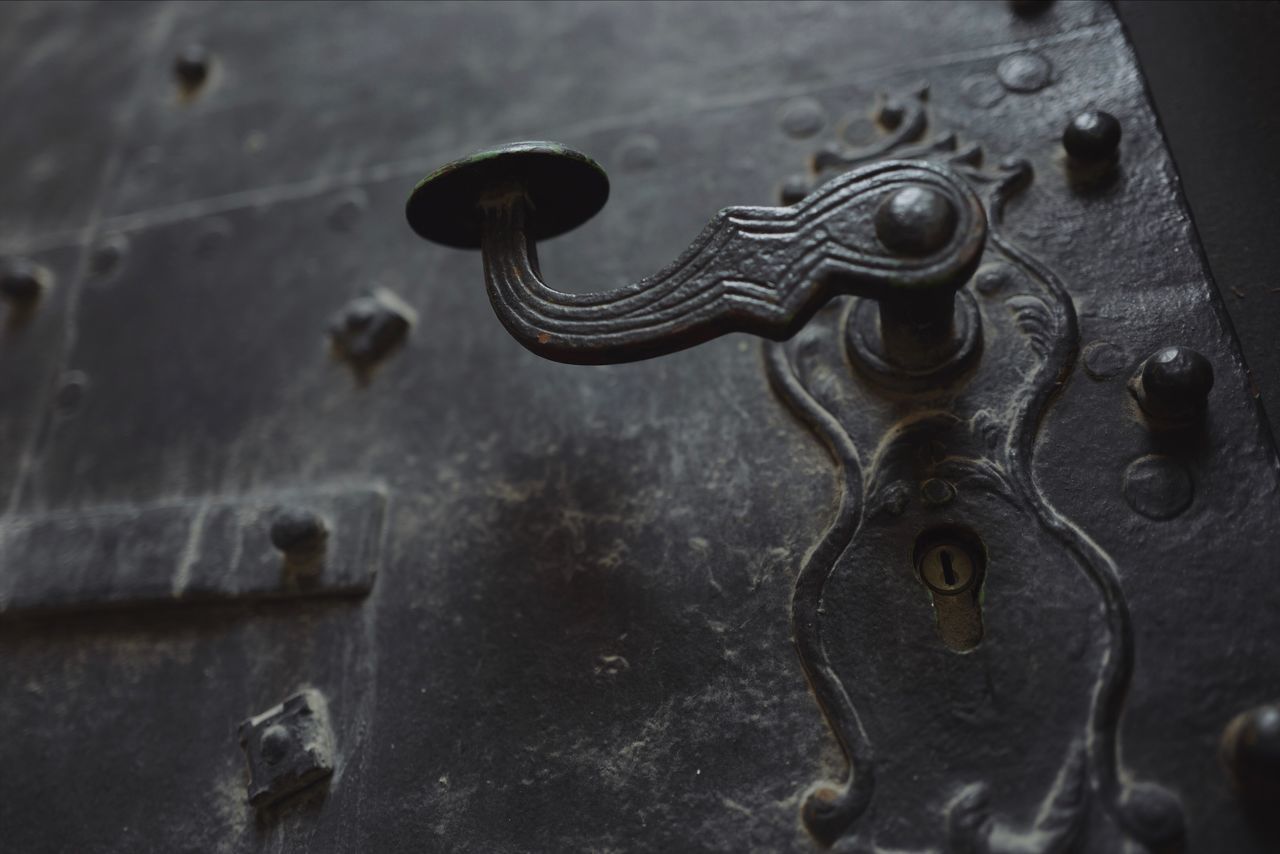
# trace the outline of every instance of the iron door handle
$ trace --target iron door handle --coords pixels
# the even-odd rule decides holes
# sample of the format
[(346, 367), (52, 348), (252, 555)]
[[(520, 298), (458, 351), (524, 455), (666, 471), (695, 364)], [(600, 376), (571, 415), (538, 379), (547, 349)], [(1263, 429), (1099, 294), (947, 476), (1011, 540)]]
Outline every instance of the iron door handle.
[(555, 143), (521, 142), (478, 153), (439, 168), (416, 185), (405, 208), (409, 223), (421, 237), (448, 246), (481, 250), (489, 296), (500, 321), (517, 341), (536, 354), (556, 361), (583, 364), (621, 363), (672, 353), (730, 332), (746, 332), (776, 340), (788, 338), (831, 297), (847, 293), (879, 302), (878, 322), (870, 323), (871, 350), (893, 371), (926, 375), (936, 365), (951, 361), (966, 339), (954, 297), (980, 261), (987, 233), (985, 209), (974, 191), (948, 166), (918, 161), (884, 161), (838, 176), (793, 205), (782, 207), (731, 207), (720, 210), (681, 256), (655, 275), (614, 290), (587, 294), (565, 294), (546, 285), (537, 266), (536, 243), (573, 229), (596, 214), (607, 200), (610, 185), (603, 169), (586, 155)]

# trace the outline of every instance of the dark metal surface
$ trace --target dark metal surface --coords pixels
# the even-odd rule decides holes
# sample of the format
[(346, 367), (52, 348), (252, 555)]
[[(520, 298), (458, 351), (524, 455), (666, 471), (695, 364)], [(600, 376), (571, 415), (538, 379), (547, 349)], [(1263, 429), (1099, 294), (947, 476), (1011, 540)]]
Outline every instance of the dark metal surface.
[(1274, 141), (1280, 134), (1280, 90), (1272, 70), (1275, 46), (1280, 36), (1280, 4), (1247, 0), (1185, 0), (1173, 4), (1144, 0), (1116, 0), (1116, 11), (1132, 40), (1143, 73), (1192, 210), (1207, 259), (1244, 352), (1253, 387), (1270, 412), (1274, 437), (1276, 412), (1280, 405), (1280, 294), (1275, 270), (1280, 269), (1280, 243), (1272, 239), (1270, 224), (1280, 213), (1280, 173), (1273, 167)]
[(235, 500), (203, 500), (159, 505), (131, 504), (28, 516), (14, 514), (0, 523), (0, 619), (25, 612), (113, 608), (235, 599), (367, 594), (373, 583), (381, 555), (386, 498), (375, 490), (334, 489), (293, 495), (240, 497)]
[[(242, 506), (371, 481), (388, 500), (377, 580), (366, 597), (232, 602), (0, 621), (0, 764), (0, 828), (17, 851), (645, 851), (912, 850), (1273, 851), (1275, 830), (1239, 783), (1266, 766), (1265, 746), (1241, 751), (1230, 721), (1279, 697), (1277, 591), (1262, 582), (1279, 552), (1277, 467), (1127, 43), (1105, 5), (1063, 2), (1016, 10), (995, 3), (470, 5), (4, 6), (0, 106), (26, 123), (0, 140), (0, 247), (42, 270), (39, 300), (0, 325), (0, 482), (9, 526), (123, 507)], [(997, 178), (980, 189), (992, 226), (981, 264), (965, 288), (982, 333), (981, 354), (948, 383), (896, 391), (855, 365), (867, 339), (857, 300), (838, 297), (781, 345), (731, 335), (649, 362), (587, 368), (550, 363), (523, 350), (494, 322), (474, 253), (428, 248), (403, 223), (403, 190), (439, 163), (510, 138), (558, 139), (596, 155), (612, 179), (612, 202), (575, 233), (537, 247), (565, 294), (614, 290), (669, 262), (723, 205), (770, 205), (808, 162), (802, 193), (860, 160), (889, 156), (962, 164)], [(331, 778), (262, 812), (250, 804), (252, 764), (283, 753), (279, 734), (240, 745), (240, 723), (308, 690), (322, 694), (332, 732)], [(1134, 397), (1150, 357), (1174, 345), (1202, 354), (1214, 372), (1202, 417), (1164, 424)], [(264, 512), (245, 546), (262, 567), (343, 543), (341, 518), (319, 507), (324, 533), (302, 523)], [(1115, 115), (1123, 130), (1116, 161), (1082, 169), (1061, 148), (1064, 128), (1089, 109)], [(405, 325), (358, 367), (342, 341), (359, 341), (371, 294)], [(962, 550), (982, 591), (948, 579), (938, 548)], [(185, 531), (146, 540), (179, 567), (192, 539)], [(206, 49), (198, 84), (174, 62), (193, 43)]]

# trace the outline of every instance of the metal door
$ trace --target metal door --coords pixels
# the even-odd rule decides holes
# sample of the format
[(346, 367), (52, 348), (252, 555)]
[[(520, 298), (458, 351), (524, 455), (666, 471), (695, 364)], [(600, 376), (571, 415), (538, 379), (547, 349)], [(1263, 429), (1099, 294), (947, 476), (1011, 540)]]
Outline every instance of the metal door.
[[(1111, 9), (1102, 3), (939, 3), (334, 4), (33, 4), (5, 6), (0, 44), (0, 247), (6, 259), (0, 353), (0, 836), (6, 851), (990, 851), (1272, 851), (1280, 727), (1276, 588), (1259, 583), (1280, 549), (1276, 454), (1208, 272), (1131, 49)], [(970, 197), (982, 239), (956, 270), (956, 355), (945, 372), (901, 375), (879, 363), (872, 296), (823, 294), (765, 336), (693, 334), (658, 359), (590, 366), (563, 364), (522, 348), (494, 318), (478, 253), (424, 244), (405, 221), (405, 200), (420, 177), (479, 148), (526, 139), (559, 141), (594, 158), (608, 175), (610, 200), (589, 223), (537, 248), (539, 269), (568, 295), (613, 291), (666, 266), (698, 238), (715, 275), (726, 257), (698, 234), (726, 206), (772, 207), (762, 221), (833, 240), (873, 219), (806, 220), (822, 201), (895, 169)], [(775, 299), (757, 258), (725, 288), (745, 302)]]

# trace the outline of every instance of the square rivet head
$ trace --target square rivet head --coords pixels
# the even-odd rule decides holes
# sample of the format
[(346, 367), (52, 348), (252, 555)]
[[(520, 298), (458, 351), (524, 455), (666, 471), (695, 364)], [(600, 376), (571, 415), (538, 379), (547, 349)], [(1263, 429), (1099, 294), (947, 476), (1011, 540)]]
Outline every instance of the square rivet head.
[(248, 792), (249, 803), (258, 807), (264, 807), (330, 776), (333, 771), (333, 738), (324, 697), (315, 689), (305, 689), (279, 705), (242, 723), (239, 730), (241, 744), (247, 755), (251, 776)]

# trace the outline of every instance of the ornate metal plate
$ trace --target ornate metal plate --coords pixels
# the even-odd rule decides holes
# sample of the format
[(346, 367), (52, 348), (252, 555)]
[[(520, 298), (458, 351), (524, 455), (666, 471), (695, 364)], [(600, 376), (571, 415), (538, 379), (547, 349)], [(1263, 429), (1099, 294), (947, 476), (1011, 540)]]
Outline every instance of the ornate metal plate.
[[(28, 124), (0, 141), (0, 249), (39, 268), (40, 299), (7, 307), (0, 333), (0, 493), (6, 497), (0, 589), (47, 597), (36, 561), (52, 544), (11, 545), (34, 519), (158, 518), (175, 508), (214, 507), (258, 521), (240, 542), (263, 577), (206, 569), (217, 601), (163, 609), (192, 537), (152, 537), (139, 596), (101, 582), (111, 560), (77, 562), (65, 603), (124, 607), (122, 613), (50, 613), (0, 622), (0, 764), (0, 829), (16, 851), (336, 851), (784, 850), (981, 851), (1272, 850), (1262, 717), (1220, 757), (1231, 718), (1280, 696), (1276, 591), (1261, 582), (1279, 549), (1277, 460), (1206, 270), (1131, 51), (1104, 4), (917, 4), (336, 5), (4, 7), (0, 105)], [(459, 155), (512, 139), (558, 139), (596, 158), (612, 180), (610, 204), (575, 233), (538, 246), (540, 270), (571, 294), (613, 289), (663, 267), (724, 207), (792, 202), (818, 180), (894, 157), (962, 176), (988, 222), (982, 258), (960, 295), (981, 333), (981, 351), (955, 378), (889, 389), (858, 358), (864, 326), (856, 297), (838, 296), (781, 343), (732, 334), (649, 362), (591, 367), (555, 364), (523, 350), (494, 319), (475, 254), (425, 246), (404, 223), (404, 199), (418, 177)], [(368, 499), (350, 513), (321, 506), (351, 596), (257, 602), (277, 589), (280, 555), (262, 529), (280, 496), (320, 496), (336, 484)], [(1134, 379), (1151, 354), (1174, 344), (1203, 353), (1215, 375), (1203, 417), (1173, 427), (1138, 401)], [(1105, 169), (1074, 166), (1060, 142), (1068, 121), (1089, 108), (1119, 117), (1119, 160)], [(264, 731), (301, 696), (326, 718), (290, 743)], [(69, 45), (92, 45), (92, 74), (68, 74), (57, 59)], [(344, 518), (363, 534), (347, 552)]]

